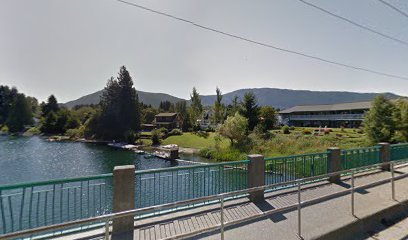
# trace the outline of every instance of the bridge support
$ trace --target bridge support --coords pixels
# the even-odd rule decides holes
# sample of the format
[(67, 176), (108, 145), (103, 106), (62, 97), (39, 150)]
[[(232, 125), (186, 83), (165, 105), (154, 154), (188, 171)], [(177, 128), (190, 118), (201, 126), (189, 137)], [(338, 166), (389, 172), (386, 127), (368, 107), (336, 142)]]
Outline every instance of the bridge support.
[[(340, 148), (334, 147), (326, 149), (328, 150), (328, 173), (331, 173), (341, 171), (341, 152)], [(339, 174), (329, 177), (329, 181), (332, 182), (339, 182), (340, 180), (340, 174)]]
[[(389, 163), (391, 159), (391, 157), (390, 144), (385, 142), (377, 144), (381, 147), (380, 150), (380, 161), (383, 163)], [(382, 170), (386, 171), (390, 171), (390, 166), (391, 165), (387, 164), (381, 167)]]
[[(116, 166), (113, 171), (113, 212), (119, 212), (127, 210), (135, 209), (135, 165), (126, 165), (124, 166)], [(134, 223), (134, 219), (133, 215), (128, 217), (124, 217), (113, 220), (112, 239), (123, 239), (128, 240), (133, 239)]]
[[(248, 187), (251, 188), (255, 187), (264, 186), (265, 184), (265, 167), (264, 156), (262, 155), (257, 154), (253, 155), (248, 155), (248, 160), (249, 158), (250, 162), (248, 166)], [(261, 191), (251, 192), (249, 195), (249, 199), (253, 202), (259, 202), (264, 200), (264, 190), (259, 190)]]

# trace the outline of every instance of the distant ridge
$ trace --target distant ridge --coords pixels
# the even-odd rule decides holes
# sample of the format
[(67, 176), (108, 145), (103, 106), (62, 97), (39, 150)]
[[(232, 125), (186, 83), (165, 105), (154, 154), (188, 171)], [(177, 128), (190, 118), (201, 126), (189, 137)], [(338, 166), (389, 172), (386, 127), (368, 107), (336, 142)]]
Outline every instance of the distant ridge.
[[(376, 96), (380, 94), (384, 94), (387, 98), (392, 99), (402, 97), (392, 93), (364, 93), (337, 91), (321, 91), (299, 90), (282, 89), (272, 88), (253, 88), (251, 89), (241, 89), (231, 92), (223, 94), (223, 101), (226, 105), (230, 103), (235, 95), (242, 99), (246, 92), (253, 92), (257, 97), (259, 105), (270, 105), (276, 108), (284, 109), (298, 105), (331, 104), (351, 102), (370, 101)], [(161, 101), (169, 101), (173, 103), (186, 99), (179, 98), (165, 93), (154, 93), (139, 91), (137, 91), (140, 101), (146, 104), (150, 104), (155, 107), (158, 107)], [(70, 108), (76, 105), (89, 104), (98, 104), (103, 91), (99, 91), (66, 103), (64, 105)], [(217, 97), (214, 95), (202, 95), (201, 97), (203, 105), (212, 105)]]
[[(170, 94), (158, 93), (154, 93), (139, 91), (137, 91), (138, 96), (140, 101), (148, 105), (150, 104), (153, 106), (157, 108), (159, 106), (161, 101), (169, 101), (173, 103), (183, 100), (185, 99), (183, 99), (169, 95)], [(65, 107), (71, 108), (77, 105), (93, 104), (97, 104), (100, 102), (100, 98), (102, 95), (103, 90), (84, 96), (75, 100), (65, 103)]]

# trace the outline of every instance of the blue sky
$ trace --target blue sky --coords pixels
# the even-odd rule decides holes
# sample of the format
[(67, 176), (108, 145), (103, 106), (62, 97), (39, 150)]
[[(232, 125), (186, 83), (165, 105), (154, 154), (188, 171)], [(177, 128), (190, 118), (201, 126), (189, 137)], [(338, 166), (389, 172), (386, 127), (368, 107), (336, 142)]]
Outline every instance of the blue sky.
[[(43, 100), (53, 92), (62, 103), (104, 88), (108, 78), (117, 73), (121, 65), (126, 65), (134, 80), (136, 89), (154, 92), (163, 92), (187, 99), (193, 85), (203, 94), (214, 94), (216, 85), (225, 93), (241, 88), (264, 87), (319, 90), (333, 90), (367, 92), (392, 92), (408, 96), (408, 81), (390, 78), (343, 68), (280, 52), (223, 36), (110, 0), (1, 0), (0, 8), (0, 84), (16, 86), (19, 90)], [(230, 0), (208, 0), (202, 1), (180, 0), (129, 0), (129, 1), (192, 20), (198, 23), (263, 42), (354, 65), (408, 77), (408, 46), (400, 44), (355, 27), (307, 6), (296, 0), (258, 0), (252, 1)], [(375, 0), (307, 0), (317, 5), (397, 38), (408, 40), (408, 19)], [(408, 12), (408, 2), (401, 0), (386, 0), (403, 10)]]

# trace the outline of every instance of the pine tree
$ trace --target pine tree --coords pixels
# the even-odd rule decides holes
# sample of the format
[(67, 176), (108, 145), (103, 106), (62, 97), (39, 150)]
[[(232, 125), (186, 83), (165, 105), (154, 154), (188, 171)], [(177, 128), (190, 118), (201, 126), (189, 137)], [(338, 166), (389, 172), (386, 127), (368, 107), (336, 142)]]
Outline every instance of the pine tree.
[(140, 106), (137, 93), (133, 85), (133, 81), (129, 73), (123, 65), (120, 69), (117, 79), (111, 77), (108, 81), (107, 85), (104, 90), (101, 99), (101, 113), (99, 119), (93, 119), (93, 123), (98, 122), (97, 126), (93, 125), (91, 129), (96, 129), (96, 136), (103, 139), (114, 140), (114, 139), (123, 140), (129, 135), (140, 130)]
[(18, 94), (15, 100), (12, 104), (10, 110), (7, 121), (6, 123), (8, 127), (10, 132), (19, 132), (23, 130), (24, 130), (24, 126), (32, 123), (32, 111), (31, 107), (24, 94)]
[(191, 126), (191, 121), (190, 116), (188, 112), (187, 106), (187, 102), (185, 101), (180, 101), (175, 104), (175, 111), (180, 114), (183, 119), (183, 123), (182, 128), (183, 131), (188, 131)]
[(394, 104), (384, 97), (384, 96), (380, 95), (374, 99), (372, 107), (365, 116), (363, 123), (368, 139), (373, 143), (386, 142), (391, 142), (395, 132), (396, 127), (395, 122), (393, 117), (395, 108)]
[(42, 116), (44, 117), (48, 115), (48, 113), (52, 112), (57, 113), (59, 110), (60, 109), (56, 98), (54, 95), (50, 95), (48, 99), (47, 98), (47, 103), (43, 104), (42, 107)]
[(201, 116), (203, 109), (200, 96), (196, 88), (194, 86), (192, 92), (192, 93), (190, 96), (191, 100), (190, 115), (192, 124), (195, 125), (197, 121)]
[(225, 107), (223, 103), (222, 105), (222, 97), (223, 99), (222, 93), (218, 87), (216, 89), (216, 100), (214, 103), (213, 109), (214, 111), (214, 121), (216, 124), (223, 123), (224, 117)]
[(248, 119), (248, 131), (252, 131), (259, 121), (259, 109), (255, 95), (251, 92), (247, 92), (246, 94), (245, 92), (244, 98), (242, 104), (241, 114)]

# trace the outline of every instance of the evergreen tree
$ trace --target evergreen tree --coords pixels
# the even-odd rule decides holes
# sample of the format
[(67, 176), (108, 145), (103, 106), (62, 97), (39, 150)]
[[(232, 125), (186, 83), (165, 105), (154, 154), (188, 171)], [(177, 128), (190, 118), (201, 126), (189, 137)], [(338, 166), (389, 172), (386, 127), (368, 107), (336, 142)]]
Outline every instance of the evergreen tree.
[(222, 93), (218, 87), (216, 89), (216, 100), (213, 107), (214, 113), (214, 121), (216, 124), (221, 123), (223, 122), (224, 118), (225, 113), (224, 115), (225, 107), (223, 103), (222, 105), (222, 97), (223, 99)]
[(129, 73), (123, 65), (120, 69), (117, 79), (112, 78), (109, 80), (101, 98), (101, 111), (100, 118), (93, 121), (100, 121), (96, 128), (94, 125), (92, 129), (96, 129), (96, 136), (103, 139), (113, 140), (114, 139), (124, 140), (129, 134), (129, 132), (136, 132), (140, 130), (140, 106), (137, 93), (133, 85), (133, 81)]
[(259, 108), (257, 102), (256, 97), (253, 92), (249, 92), (245, 93), (244, 98), (242, 104), (241, 115), (248, 119), (248, 131), (252, 131), (259, 121)]
[(395, 140), (402, 142), (407, 142), (408, 140), (408, 103), (406, 99), (400, 99), (396, 102), (395, 107), (394, 116), (394, 120), (396, 124), (396, 135)]
[(201, 116), (203, 109), (200, 96), (196, 88), (194, 86), (193, 88), (191, 96), (190, 94), (191, 102), (190, 113), (191, 121), (193, 124), (194, 126), (197, 122), (197, 121)]
[(18, 92), (16, 88), (11, 88), (11, 89), (7, 86), (1, 86), (0, 84), (0, 125), (5, 123), (8, 118), (8, 117), (10, 110), (11, 107), (17, 96)]
[(174, 111), (174, 105), (169, 101), (161, 101), (159, 107), (159, 111), (162, 112), (170, 112)]
[(396, 127), (395, 122), (393, 117), (394, 113), (394, 104), (381, 95), (379, 95), (374, 99), (372, 107), (365, 116), (363, 123), (368, 139), (373, 143), (386, 142), (390, 142), (394, 135)]
[(44, 117), (48, 115), (48, 113), (52, 112), (56, 113), (60, 110), (57, 100), (54, 95), (50, 95), (48, 99), (47, 98), (47, 103), (43, 104), (42, 105), (42, 116)]
[(232, 100), (231, 105), (230, 103), (227, 107), (227, 115), (230, 116), (234, 116), (237, 111), (238, 113), (241, 109), (241, 106), (239, 102), (239, 97), (236, 95), (234, 95)]
[(24, 130), (24, 126), (32, 123), (32, 111), (31, 107), (24, 94), (18, 94), (15, 100), (12, 104), (9, 113), (6, 123), (8, 127), (10, 132), (19, 132)]
[(180, 101), (175, 104), (175, 111), (181, 115), (183, 119), (183, 124), (182, 129), (183, 131), (187, 131), (192, 127), (191, 125), (191, 121), (189, 113), (187, 107), (187, 102), (183, 100), (184, 101)]

